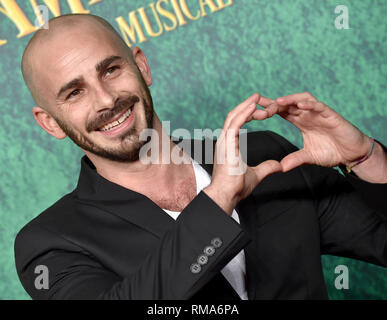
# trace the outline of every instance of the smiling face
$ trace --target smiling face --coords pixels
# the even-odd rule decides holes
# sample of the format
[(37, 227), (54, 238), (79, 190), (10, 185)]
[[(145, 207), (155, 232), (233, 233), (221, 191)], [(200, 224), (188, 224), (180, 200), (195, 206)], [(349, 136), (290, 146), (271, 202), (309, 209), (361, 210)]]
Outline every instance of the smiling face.
[(60, 139), (67, 135), (86, 152), (115, 161), (133, 162), (138, 159), (139, 150), (146, 141), (140, 141), (139, 136), (143, 129), (151, 128), (154, 114), (152, 100), (148, 87), (152, 82), (148, 64), (144, 55), (140, 49), (136, 48), (131, 52), (113, 31), (93, 16), (84, 16), (66, 17), (62, 16), (49, 24), (50, 30), (40, 30), (36, 40), (26, 51), (23, 61), (23, 74), (34, 97), (41, 107), (34, 107), (33, 113), (39, 125), (52, 135)]

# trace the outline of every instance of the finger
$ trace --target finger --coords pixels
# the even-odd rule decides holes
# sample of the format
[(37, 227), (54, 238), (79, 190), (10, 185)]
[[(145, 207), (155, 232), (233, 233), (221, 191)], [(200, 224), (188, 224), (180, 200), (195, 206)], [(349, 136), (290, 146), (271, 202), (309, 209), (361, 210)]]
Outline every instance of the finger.
[(269, 99), (263, 103), (262, 104), (261, 100), (257, 103), (261, 106), (267, 110), (269, 110), (268, 115), (271, 116), (272, 116), (277, 113), (278, 114), (282, 114), (280, 113), (286, 112), (289, 107), (288, 105), (281, 105), (276, 102), (276, 101)]
[(257, 110), (253, 113), (252, 118), (256, 120), (263, 120), (271, 117), (275, 114), (279, 112), (279, 105), (274, 103), (272, 104), (264, 109), (265, 110), (259, 109)]
[(321, 102), (317, 101), (310, 101), (306, 100), (297, 103), (297, 107), (304, 110), (312, 110), (318, 112), (322, 112), (327, 106)]
[(264, 178), (273, 173), (282, 171), (282, 167), (281, 163), (275, 160), (267, 160), (254, 167), (253, 168), (259, 183), (260, 182), (264, 179)]
[(255, 93), (228, 113), (228, 114), (225, 121), (224, 126), (223, 128), (226, 129), (228, 128), (230, 124), (234, 117), (251, 104), (254, 103), (256, 104), (258, 101), (260, 97), (261, 96), (257, 93)]
[(294, 104), (294, 105), (301, 101), (306, 100), (317, 101), (317, 99), (308, 92), (303, 92), (305, 93), (297, 93), (282, 97), (276, 99), (276, 102), (281, 105), (289, 105)]
[(298, 106), (290, 105), (287, 111), (288, 111), (289, 114), (297, 116), (301, 114), (302, 110), (297, 107)]
[(337, 112), (328, 106), (323, 103), (319, 101), (314, 102), (310, 101), (305, 101), (298, 103), (297, 106), (300, 110), (305, 111), (311, 111), (318, 112), (321, 117), (326, 118), (333, 117), (331, 116), (337, 115)]
[(244, 123), (251, 121), (251, 117), (252, 113), (256, 110), (256, 104), (252, 103), (243, 110), (237, 115), (233, 119), (228, 127), (223, 129), (220, 138), (217, 143), (218, 147), (217, 148), (217, 158), (224, 162), (227, 156), (227, 159), (232, 151), (232, 156), (233, 156), (239, 153), (239, 135), (240, 129)]
[(241, 127), (246, 123), (252, 120), (252, 115), (256, 110), (256, 105), (257, 104), (253, 103), (246, 107), (238, 114), (234, 116), (226, 130), (227, 132), (231, 130), (232, 129), (236, 136), (238, 134)]
[(275, 101), (269, 98), (262, 96), (261, 95), (257, 103), (261, 106), (266, 108), (267, 107), (274, 103)]
[(263, 120), (269, 117), (269, 115), (267, 111), (266, 110), (258, 109), (256, 110), (255, 110), (251, 116), (251, 121), (252, 119), (257, 120)]
[(298, 108), (304, 110), (312, 110), (314, 108), (314, 104), (317, 102), (307, 100), (304, 100), (299, 102), (298, 101), (297, 106)]
[(312, 163), (312, 160), (308, 154), (302, 149), (289, 154), (280, 161), (284, 173), (285, 172), (292, 170), (292, 169), (304, 164), (308, 164)]

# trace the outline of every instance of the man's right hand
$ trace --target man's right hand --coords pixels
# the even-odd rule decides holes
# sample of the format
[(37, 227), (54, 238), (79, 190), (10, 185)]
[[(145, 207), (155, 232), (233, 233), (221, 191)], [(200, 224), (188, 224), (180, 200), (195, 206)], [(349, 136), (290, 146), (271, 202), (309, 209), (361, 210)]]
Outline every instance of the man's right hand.
[(249, 167), (243, 162), (239, 148), (239, 132), (243, 125), (252, 120), (261, 120), (266, 119), (268, 115), (266, 110), (256, 109), (257, 104), (271, 99), (263, 97), (258, 94), (255, 94), (229, 112), (218, 140), (217, 139), (211, 185), (202, 190), (229, 215), (231, 216), (233, 210), (238, 203), (249, 195), (258, 184), (267, 176), (275, 172), (282, 172), (282, 165), (278, 161), (272, 160), (267, 160), (254, 167)]

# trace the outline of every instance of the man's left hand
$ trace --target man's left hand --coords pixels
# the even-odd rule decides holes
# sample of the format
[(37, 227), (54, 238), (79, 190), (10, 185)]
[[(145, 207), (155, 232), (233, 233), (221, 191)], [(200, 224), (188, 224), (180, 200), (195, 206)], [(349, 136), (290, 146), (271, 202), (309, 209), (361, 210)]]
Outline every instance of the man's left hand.
[(288, 171), (303, 164), (314, 164), (326, 167), (333, 167), (342, 164), (348, 165), (367, 154), (371, 146), (372, 140), (353, 125), (336, 112), (307, 92), (293, 94), (272, 100), (264, 97), (261, 97), (258, 103), (264, 110), (260, 109), (256, 110), (253, 116), (256, 119), (263, 120), (277, 114), (293, 124), (300, 130), (302, 134), (304, 147), (300, 150), (292, 153), (283, 158), (281, 162), (284, 172)]

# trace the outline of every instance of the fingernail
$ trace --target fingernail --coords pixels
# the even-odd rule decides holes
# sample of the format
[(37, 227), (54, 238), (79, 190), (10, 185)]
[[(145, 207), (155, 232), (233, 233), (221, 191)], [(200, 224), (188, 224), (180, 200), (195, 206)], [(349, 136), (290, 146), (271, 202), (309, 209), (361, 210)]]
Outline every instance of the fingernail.
[(278, 98), (277, 99), (278, 102), (283, 102), (284, 100), (284, 98), (282, 97)]
[(256, 104), (251, 104), (247, 107), (250, 109), (256, 108)]

